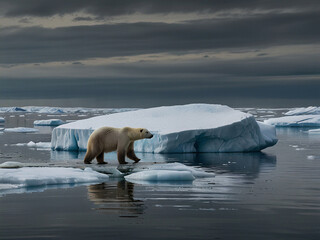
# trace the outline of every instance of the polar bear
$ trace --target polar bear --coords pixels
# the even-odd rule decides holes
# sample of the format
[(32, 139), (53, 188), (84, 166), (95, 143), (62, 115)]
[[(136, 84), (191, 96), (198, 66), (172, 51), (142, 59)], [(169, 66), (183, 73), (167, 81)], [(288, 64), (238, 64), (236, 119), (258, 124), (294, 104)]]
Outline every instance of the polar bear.
[(152, 138), (153, 136), (147, 129), (141, 128), (132, 128), (128, 127), (120, 128), (106, 127), (102, 127), (97, 129), (90, 135), (87, 146), (87, 151), (84, 160), (84, 164), (90, 164), (93, 159), (96, 158), (99, 164), (107, 164), (104, 161), (104, 153), (111, 152), (117, 150), (118, 163), (122, 164), (126, 164), (125, 156), (137, 162), (141, 160), (135, 155), (134, 150), (134, 141), (147, 138)]

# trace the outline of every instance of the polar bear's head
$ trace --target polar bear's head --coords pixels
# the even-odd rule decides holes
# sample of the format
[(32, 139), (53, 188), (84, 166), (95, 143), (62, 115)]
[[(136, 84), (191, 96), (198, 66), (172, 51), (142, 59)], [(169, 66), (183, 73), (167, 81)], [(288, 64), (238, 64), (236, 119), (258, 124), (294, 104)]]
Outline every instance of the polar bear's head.
[(148, 138), (152, 138), (153, 136), (154, 135), (150, 133), (147, 129), (142, 128), (139, 130), (141, 139)]

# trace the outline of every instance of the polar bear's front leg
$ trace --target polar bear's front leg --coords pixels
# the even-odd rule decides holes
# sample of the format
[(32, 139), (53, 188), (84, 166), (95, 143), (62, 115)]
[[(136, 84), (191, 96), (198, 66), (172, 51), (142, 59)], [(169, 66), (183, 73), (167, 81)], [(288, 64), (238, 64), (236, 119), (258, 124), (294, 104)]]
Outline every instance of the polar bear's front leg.
[(135, 161), (136, 163), (140, 161), (142, 159), (140, 159), (135, 155), (134, 148), (134, 141), (130, 143), (127, 149), (127, 157)]

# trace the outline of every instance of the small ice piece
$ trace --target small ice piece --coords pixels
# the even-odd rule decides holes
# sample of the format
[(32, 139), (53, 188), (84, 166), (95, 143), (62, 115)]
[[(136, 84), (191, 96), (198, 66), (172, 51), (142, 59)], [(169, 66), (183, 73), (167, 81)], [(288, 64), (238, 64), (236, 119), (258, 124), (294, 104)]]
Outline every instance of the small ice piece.
[(0, 123), (4, 123), (5, 122), (5, 118), (1, 117), (0, 118)]
[(320, 134), (320, 129), (312, 129), (308, 130), (308, 133), (311, 134)]
[(125, 179), (129, 181), (131, 180), (148, 181), (193, 181), (195, 178), (190, 171), (182, 171), (162, 170), (147, 170), (149, 171), (145, 171), (133, 173), (129, 175), (125, 176)]
[(295, 116), (288, 116), (276, 118), (271, 118), (267, 120), (264, 121), (265, 124), (273, 125), (277, 127), (319, 127), (320, 125), (320, 115), (299, 115)]
[(308, 158), (306, 159), (311, 160), (315, 160), (316, 157), (312, 155), (310, 155), (306, 157)]
[(28, 133), (37, 132), (40, 130), (33, 128), (18, 127), (16, 128), (6, 128), (5, 127), (4, 132), (9, 132), (24, 133)]
[(0, 164), (0, 168), (19, 168), (24, 166), (24, 164), (20, 162), (10, 161), (8, 161)]
[(39, 126), (58, 126), (66, 123), (62, 120), (60, 119), (47, 119), (45, 120), (36, 120), (34, 121), (34, 125)]
[(127, 126), (139, 128), (140, 127), (146, 128), (153, 133), (154, 137), (151, 139), (135, 141), (135, 152), (167, 153), (200, 152), (243, 152), (258, 151), (270, 146), (276, 144), (277, 140), (274, 127), (259, 124), (252, 115), (235, 110), (227, 106), (211, 104), (191, 104), (185, 105), (152, 108), (106, 115), (91, 118), (77, 121), (59, 126), (52, 131), (51, 147), (56, 150), (86, 150), (88, 138), (95, 129), (105, 126), (120, 128)]
[(49, 148), (51, 147), (51, 143), (49, 142), (39, 142), (35, 143), (32, 141), (31, 141), (25, 145), (29, 146), (27, 147), (42, 148)]

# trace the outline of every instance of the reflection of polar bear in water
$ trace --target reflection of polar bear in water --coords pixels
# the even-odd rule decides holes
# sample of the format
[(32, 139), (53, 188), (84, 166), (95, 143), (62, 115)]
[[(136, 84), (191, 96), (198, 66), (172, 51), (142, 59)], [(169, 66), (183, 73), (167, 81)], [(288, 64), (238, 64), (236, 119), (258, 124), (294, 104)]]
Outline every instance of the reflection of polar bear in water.
[(104, 211), (108, 213), (115, 213), (124, 216), (133, 217), (137, 215), (143, 214), (144, 210), (144, 205), (143, 201), (134, 199), (134, 184), (126, 181), (122, 180), (114, 183), (104, 183), (93, 185), (87, 186), (88, 192), (88, 196), (90, 200), (97, 206), (96, 210), (100, 211)]
[(125, 156), (137, 162), (141, 160), (135, 155), (134, 150), (134, 141), (147, 138), (152, 138), (153, 136), (147, 129), (141, 128), (133, 128), (127, 127), (121, 128), (103, 127), (96, 130), (90, 135), (87, 146), (87, 151), (84, 159), (84, 163), (89, 164), (95, 157), (97, 159), (98, 163), (102, 164), (107, 162), (104, 162), (104, 153), (111, 152), (117, 150), (118, 160), (120, 164), (126, 164)]

